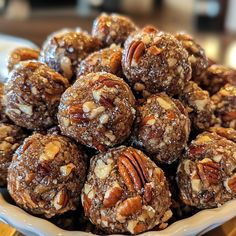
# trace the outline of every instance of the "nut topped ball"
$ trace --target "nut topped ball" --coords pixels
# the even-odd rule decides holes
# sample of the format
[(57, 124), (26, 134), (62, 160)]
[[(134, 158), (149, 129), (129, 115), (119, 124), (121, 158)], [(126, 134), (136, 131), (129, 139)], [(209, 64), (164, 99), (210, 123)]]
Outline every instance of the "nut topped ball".
[(56, 123), (56, 118), (57, 108), (59, 104), (61, 95), (68, 86), (69, 85), (68, 80), (44, 64), (36, 61), (26, 61), (24, 62), (20, 62), (12, 71), (9, 75), (9, 78), (5, 88), (6, 104), (6, 113), (11, 120), (16, 124), (22, 127), (35, 130), (44, 129), (49, 127)]
[(39, 54), (39, 50), (37, 49), (21, 47), (19, 47), (12, 51), (10, 55), (9, 54), (8, 63), (8, 70), (11, 71), (14, 67), (17, 64), (21, 61), (32, 60), (38, 60)]
[(114, 43), (117, 44), (123, 45), (128, 36), (134, 31), (138, 29), (138, 27), (127, 17), (121, 15), (115, 14), (110, 14), (110, 15), (103, 13), (94, 20), (92, 30), (92, 36), (93, 36), (99, 39), (102, 43), (104, 47), (109, 46)]
[(122, 49), (118, 46), (114, 44), (113, 44), (108, 48), (102, 49), (91, 54), (81, 62), (77, 70), (77, 78), (82, 75), (93, 72), (106, 72), (114, 74), (118, 76), (122, 76), (122, 69), (121, 65)]
[(228, 127), (236, 129), (236, 84), (235, 86), (228, 84), (227, 84), (219, 90), (216, 94), (211, 97), (214, 107), (215, 115), (217, 119), (217, 124), (224, 127)]
[(150, 30), (149, 26), (147, 31), (145, 28), (132, 34), (125, 43), (122, 59), (122, 65), (124, 74), (133, 89), (145, 96), (151, 95), (149, 93), (165, 92), (169, 95), (177, 95), (181, 93), (185, 85), (191, 79), (191, 65), (188, 59), (188, 54), (179, 41), (173, 36), (171, 34), (155, 30)]
[(27, 136), (25, 132), (19, 127), (18, 126), (5, 123), (0, 123), (0, 186), (5, 186), (7, 183), (7, 171), (12, 159), (12, 156), (15, 151), (21, 144), (26, 136)]
[(79, 63), (86, 57), (91, 53), (99, 49), (100, 48), (100, 44), (99, 40), (94, 38), (84, 31), (79, 30), (73, 31), (69, 29), (65, 29), (57, 32), (58, 33), (51, 34), (44, 44), (40, 53), (40, 58), (39, 60), (45, 63), (56, 71), (60, 73), (64, 76), (70, 80), (76, 73), (76, 69)]
[(30, 213), (43, 215), (49, 218), (58, 215), (62, 214), (70, 210), (75, 210), (79, 202), (81, 190), (85, 181), (86, 171), (85, 159), (86, 157), (82, 150), (68, 138), (58, 135), (44, 135), (37, 133), (26, 139), (23, 144), (15, 153), (8, 172), (8, 191), (17, 204)]
[(180, 196), (183, 202), (187, 205), (194, 206), (201, 209), (206, 208), (210, 208), (219, 206), (230, 200), (236, 198), (236, 176), (235, 172), (236, 162), (235, 156), (236, 152), (236, 143), (214, 133), (205, 132), (199, 135), (198, 135), (196, 139), (192, 141), (179, 165), (177, 173), (177, 180), (180, 191)]
[(142, 152), (134, 148), (121, 146), (117, 148), (111, 149), (108, 152), (92, 157), (88, 177), (83, 188), (81, 198), (85, 213), (89, 218), (91, 222), (109, 234), (114, 233), (129, 233), (136, 234), (147, 231), (159, 224), (161, 228), (165, 223), (173, 214), (169, 209), (171, 202), (167, 181), (162, 170)]
[(124, 141), (130, 134), (133, 121), (135, 117), (135, 99), (129, 87), (122, 79), (109, 73), (101, 72), (99, 73), (92, 73), (79, 77), (75, 83), (65, 91), (62, 96), (59, 108), (58, 115), (59, 126), (63, 134), (70, 137), (87, 146), (95, 148), (100, 151), (104, 151), (106, 147), (110, 147), (118, 144)]
[(228, 83), (233, 85), (236, 86), (236, 70), (233, 69), (222, 65), (216, 64), (214, 64), (210, 66), (207, 68), (206, 74), (205, 72), (202, 76), (194, 77), (193, 76), (193, 80), (202, 88), (206, 90), (212, 95), (218, 92), (224, 85)]
[(199, 76), (203, 73), (204, 73), (208, 66), (208, 60), (205, 54), (205, 50), (189, 35), (185, 33), (176, 33), (175, 36), (182, 44), (189, 54), (189, 61), (191, 62), (192, 70), (192, 76), (194, 77)]
[(214, 122), (215, 120), (214, 113), (213, 104), (210, 98), (208, 91), (203, 90), (195, 83), (191, 81), (189, 81), (186, 86), (185, 86), (181, 97), (180, 97), (182, 102), (188, 107), (190, 120), (191, 120), (192, 127), (197, 130), (205, 130), (209, 128)]
[(173, 162), (180, 156), (182, 151), (187, 143), (190, 131), (190, 121), (187, 112), (181, 103), (181, 102), (175, 99), (172, 99), (163, 93), (154, 95), (150, 96), (145, 103), (137, 108), (137, 118), (135, 122), (135, 126), (133, 135), (131, 139), (134, 145), (140, 148), (150, 155), (155, 160), (160, 162), (169, 163), (169, 164)]

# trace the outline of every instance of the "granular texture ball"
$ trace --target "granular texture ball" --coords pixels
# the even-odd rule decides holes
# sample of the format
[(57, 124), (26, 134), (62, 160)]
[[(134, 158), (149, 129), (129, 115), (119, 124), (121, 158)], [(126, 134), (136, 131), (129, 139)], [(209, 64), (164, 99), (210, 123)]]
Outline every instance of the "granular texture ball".
[(182, 44), (189, 54), (189, 61), (191, 62), (192, 72), (192, 77), (194, 77), (202, 75), (206, 70), (208, 66), (208, 60), (205, 54), (205, 50), (189, 35), (185, 33), (179, 33), (175, 34), (175, 36)]
[(104, 47), (113, 44), (113, 43), (123, 45), (128, 36), (133, 32), (139, 28), (127, 17), (121, 15), (115, 14), (102, 14), (96, 18), (93, 23), (92, 31), (92, 35), (97, 38), (101, 41)]
[(121, 65), (122, 49), (118, 46), (113, 44), (108, 48), (102, 49), (91, 54), (82, 61), (79, 66), (77, 70), (77, 78), (82, 75), (87, 74), (93, 72), (106, 72), (114, 74), (118, 76), (122, 76), (122, 69)]
[(181, 93), (186, 83), (190, 80), (192, 72), (188, 52), (183, 47), (181, 43), (173, 36), (171, 34), (155, 30), (154, 29), (150, 31), (150, 27), (134, 33), (130, 36), (125, 43), (122, 59), (123, 72), (132, 88), (137, 92), (141, 93), (145, 97), (151, 94), (161, 92), (165, 92), (169, 95), (177, 95)]
[(9, 168), (8, 177), (8, 190), (11, 196), (18, 205), (30, 213), (43, 215), (49, 218), (58, 215), (62, 214), (70, 210), (75, 210), (79, 202), (81, 190), (85, 180), (86, 174), (85, 155), (81, 149), (69, 139), (65, 137), (57, 135), (44, 135), (37, 133), (24, 140), (23, 145), (18, 148), (13, 157), (12, 163)]
[(62, 96), (59, 108), (58, 117), (59, 124), (62, 134), (73, 138), (83, 144), (101, 151), (107, 147), (111, 147), (124, 141), (128, 137), (131, 132), (131, 128), (135, 117), (135, 99), (128, 85), (120, 78), (109, 73), (102, 72), (98, 73), (92, 73), (79, 77), (75, 83), (65, 91)]
[(136, 234), (147, 231), (158, 225), (161, 227), (169, 225), (165, 222), (173, 215), (169, 209), (171, 202), (167, 181), (162, 170), (142, 152), (134, 148), (121, 146), (117, 148), (111, 149), (108, 152), (92, 157), (89, 172), (87, 179), (82, 191), (82, 203), (84, 208), (85, 214), (90, 220), (95, 225), (109, 234), (114, 233), (129, 233)]
[(135, 122), (135, 126), (133, 135), (131, 139), (134, 145), (140, 148), (150, 155), (154, 160), (166, 163), (172, 163), (180, 156), (182, 151), (187, 143), (190, 131), (190, 121), (186, 110), (183, 106), (179, 100), (172, 99), (163, 93), (150, 96), (145, 103), (137, 108), (137, 118)]
[(69, 85), (68, 80), (50, 68), (45, 64), (39, 62), (29, 61), (18, 63), (18, 66), (13, 69), (9, 76), (9, 78), (5, 88), (6, 104), (6, 113), (11, 120), (16, 124), (22, 127), (35, 130), (44, 129), (49, 127), (56, 123), (56, 115), (61, 96), (64, 91)]
[(91, 53), (99, 49), (100, 48), (100, 44), (99, 40), (94, 38), (87, 33), (83, 31), (79, 30), (74, 31), (69, 29), (64, 29), (66, 30), (59, 31), (55, 33), (50, 35), (43, 45), (42, 49), (40, 53), (40, 60), (56, 71), (60, 73), (64, 76), (70, 80), (72, 80), (76, 73), (76, 69), (80, 62)]
[(235, 171), (236, 161), (235, 157), (236, 153), (236, 144), (230, 140), (218, 135), (214, 133), (205, 132), (199, 135), (198, 135), (196, 139), (192, 141), (179, 165), (177, 173), (177, 180), (180, 191), (180, 197), (185, 204), (202, 209), (207, 208), (217, 207), (236, 197), (236, 176)]

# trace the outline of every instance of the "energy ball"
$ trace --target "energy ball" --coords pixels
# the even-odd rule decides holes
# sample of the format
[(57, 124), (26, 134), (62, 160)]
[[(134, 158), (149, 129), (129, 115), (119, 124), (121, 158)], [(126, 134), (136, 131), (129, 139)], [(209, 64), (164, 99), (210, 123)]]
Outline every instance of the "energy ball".
[(193, 80), (202, 88), (206, 90), (212, 95), (218, 92), (224, 85), (228, 83), (233, 85), (236, 86), (236, 70), (233, 69), (222, 65), (214, 64), (210, 66), (207, 69), (206, 74), (205, 72), (202, 76), (194, 77), (193, 76)]
[(0, 186), (5, 186), (7, 183), (7, 171), (12, 159), (13, 154), (15, 151), (21, 144), (26, 137), (26, 133), (19, 127), (18, 126), (5, 123), (0, 123)]
[(30, 213), (35, 214), (43, 215), (48, 218), (65, 213), (70, 210), (75, 210), (79, 202), (81, 190), (85, 180), (86, 174), (85, 155), (81, 149), (68, 138), (58, 135), (44, 135), (37, 133), (24, 140), (23, 145), (18, 148), (13, 157), (13, 159), (8, 172), (8, 190), (11, 196), (18, 205)]
[(190, 131), (190, 121), (187, 112), (181, 103), (181, 102), (175, 99), (172, 99), (163, 93), (154, 95), (150, 96), (145, 103), (137, 108), (137, 118), (135, 124), (134, 133), (131, 139), (134, 145), (140, 148), (150, 155), (154, 160), (170, 164), (176, 160), (180, 156), (182, 151), (185, 147), (187, 143)]
[(94, 20), (92, 30), (92, 36), (93, 36), (99, 39), (102, 43), (104, 47), (109, 46), (114, 43), (117, 44), (123, 45), (128, 36), (133, 32), (139, 28), (127, 17), (121, 15), (115, 14), (110, 14), (110, 15), (103, 13)]
[(215, 133), (220, 136), (224, 137), (229, 140), (234, 141), (232, 142), (236, 143), (236, 130), (232, 128), (226, 128), (214, 126), (213, 128), (212, 126), (209, 130), (209, 132), (211, 132)]
[(215, 118), (214, 117), (214, 113), (213, 104), (210, 98), (208, 91), (202, 90), (195, 82), (189, 81), (186, 86), (185, 86), (181, 97), (180, 98), (183, 103), (188, 107), (189, 115), (191, 122), (192, 127), (197, 130), (205, 130), (209, 128), (214, 122)]
[(227, 83), (224, 87), (219, 90), (216, 94), (211, 97), (212, 103), (213, 101), (214, 107), (215, 115), (217, 119), (217, 124), (224, 127), (228, 127), (236, 129), (236, 84), (235, 86), (228, 84)]
[(91, 53), (99, 49), (100, 48), (100, 44), (99, 40), (94, 38), (84, 31), (74, 31), (67, 29), (51, 34), (45, 42), (40, 53), (40, 61), (46, 63), (50, 67), (64, 76), (70, 80), (71, 80), (76, 73), (76, 69), (80, 62), (85, 58)]
[(153, 30), (150, 31), (150, 26), (147, 31), (145, 28), (130, 35), (125, 43), (122, 58), (122, 64), (123, 72), (131, 86), (136, 92), (140, 93), (145, 97), (153, 93), (165, 92), (169, 95), (177, 95), (181, 93), (186, 83), (190, 80), (192, 71), (188, 53), (183, 47), (181, 43), (173, 36), (171, 34), (159, 31)]
[(192, 77), (200, 76), (201, 74), (205, 72), (208, 66), (208, 60), (205, 54), (205, 50), (189, 35), (185, 33), (179, 33), (175, 34), (175, 36), (182, 44), (189, 54), (189, 61), (191, 62), (192, 70)]
[(87, 179), (83, 188), (81, 198), (85, 213), (89, 218), (92, 223), (103, 230), (108, 234), (117, 233), (127, 233), (136, 234), (147, 231), (159, 224), (161, 228), (172, 215), (172, 213), (169, 209), (171, 202), (170, 193), (166, 179), (162, 170), (142, 152), (134, 148), (121, 146), (117, 148), (111, 149), (107, 152), (94, 156), (91, 160), (89, 172)]
[(9, 54), (8, 63), (8, 70), (11, 71), (14, 67), (17, 64), (22, 61), (31, 60), (38, 60), (39, 54), (39, 50), (31, 48), (19, 47), (12, 51), (10, 55)]
[(50, 68), (45, 64), (33, 61), (27, 61), (21, 62), (15, 67), (9, 75), (9, 78), (5, 88), (6, 104), (6, 113), (13, 122), (19, 126), (34, 130), (45, 129), (56, 123), (56, 115), (61, 96), (64, 91), (69, 85), (68, 80)]
[(198, 135), (196, 139), (192, 141), (179, 165), (177, 173), (177, 180), (180, 191), (180, 196), (183, 202), (187, 205), (194, 206), (201, 209), (208, 208), (217, 207), (223, 204), (227, 201), (234, 199), (236, 196), (236, 176), (235, 171), (236, 161), (235, 157), (236, 149), (236, 143), (229, 140), (214, 133), (205, 132), (199, 135)]
[(87, 74), (93, 72), (106, 72), (114, 74), (118, 76), (122, 76), (121, 57), (122, 59), (122, 49), (118, 46), (114, 44), (113, 44), (108, 48), (106, 48), (91, 54), (81, 62), (77, 70), (77, 78), (82, 75)]
[(58, 115), (59, 126), (63, 134), (70, 137), (83, 144), (89, 147), (92, 147), (100, 151), (104, 151), (107, 147), (111, 147), (124, 141), (128, 137), (131, 132), (131, 128), (135, 117), (135, 99), (130, 88), (121, 78), (106, 72), (100, 72), (98, 73), (92, 73), (79, 77), (75, 83), (65, 91), (62, 96), (59, 108)]

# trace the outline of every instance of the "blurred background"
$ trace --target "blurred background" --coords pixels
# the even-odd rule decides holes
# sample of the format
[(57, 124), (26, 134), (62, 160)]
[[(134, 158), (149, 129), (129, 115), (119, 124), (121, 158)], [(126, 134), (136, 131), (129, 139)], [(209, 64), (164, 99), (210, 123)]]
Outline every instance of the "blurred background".
[(163, 30), (171, 32), (180, 31), (186, 31), (193, 35), (197, 40), (205, 49), (208, 56), (212, 59), (232, 67), (236, 68), (236, 0), (182, 0), (178, 1), (174, 0), (56, 0), (0, 0), (0, 33), (23, 37), (28, 39), (40, 46), (48, 34), (63, 27), (74, 27), (79, 26), (85, 30), (90, 31), (93, 19), (102, 12), (116, 12), (130, 16), (138, 25), (142, 26), (148, 24), (152, 24)]

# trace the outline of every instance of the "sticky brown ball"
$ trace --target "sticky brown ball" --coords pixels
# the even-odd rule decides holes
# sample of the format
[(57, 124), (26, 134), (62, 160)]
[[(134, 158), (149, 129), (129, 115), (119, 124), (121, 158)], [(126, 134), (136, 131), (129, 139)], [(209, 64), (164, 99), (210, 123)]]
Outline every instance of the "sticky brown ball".
[(10, 74), (5, 90), (6, 102), (6, 113), (11, 120), (16, 124), (22, 127), (35, 130), (44, 129), (49, 127), (56, 123), (56, 115), (61, 95), (68, 86), (69, 85), (68, 80), (50, 68), (45, 64), (33, 61), (26, 61), (18, 64), (18, 66), (14, 68)]
[(124, 74), (132, 88), (144, 96), (147, 96), (153, 93), (165, 92), (169, 95), (177, 95), (181, 93), (186, 83), (190, 80), (192, 71), (187, 52), (179, 41), (173, 36), (171, 34), (159, 31), (148, 31), (144, 28), (143, 30), (135, 32), (129, 37), (125, 43), (122, 59), (122, 66)]
[(8, 177), (8, 190), (11, 196), (18, 205), (30, 213), (35, 214), (43, 215), (49, 218), (53, 216), (62, 214), (70, 210), (75, 210), (78, 205), (80, 197), (80, 193), (84, 183), (86, 174), (85, 155), (81, 148), (65, 137), (57, 135), (44, 135), (37, 133), (31, 136), (24, 141), (23, 145), (18, 148), (13, 157), (12, 163), (9, 168)]
[(161, 226), (165, 224), (167, 225), (166, 221), (173, 215), (169, 208), (171, 203), (168, 185), (163, 171), (142, 152), (134, 148), (122, 146), (114, 149), (111, 149), (107, 152), (93, 157), (91, 163), (87, 180), (83, 188), (81, 197), (85, 213), (89, 218), (92, 223), (109, 234), (114, 233), (129, 233), (136, 234), (150, 230), (157, 225)]
[(101, 72), (97, 73), (91, 73), (81, 77), (70, 87), (66, 90), (62, 96), (59, 108), (58, 115), (59, 126), (63, 134), (73, 138), (83, 144), (101, 151), (108, 147), (113, 146), (122, 142), (129, 136), (135, 116), (135, 99), (128, 85), (120, 78), (108, 73)]

